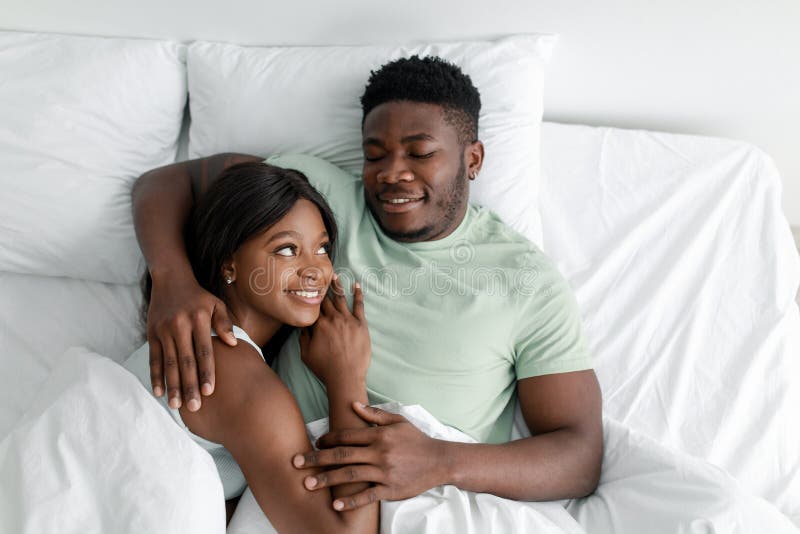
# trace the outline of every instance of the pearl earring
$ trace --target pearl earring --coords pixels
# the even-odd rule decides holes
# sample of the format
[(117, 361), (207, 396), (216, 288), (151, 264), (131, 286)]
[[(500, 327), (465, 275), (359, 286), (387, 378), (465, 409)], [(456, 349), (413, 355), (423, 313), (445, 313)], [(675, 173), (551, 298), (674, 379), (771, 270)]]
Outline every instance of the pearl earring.
[(226, 279), (226, 283), (229, 285), (232, 284), (233, 280), (230, 277)]

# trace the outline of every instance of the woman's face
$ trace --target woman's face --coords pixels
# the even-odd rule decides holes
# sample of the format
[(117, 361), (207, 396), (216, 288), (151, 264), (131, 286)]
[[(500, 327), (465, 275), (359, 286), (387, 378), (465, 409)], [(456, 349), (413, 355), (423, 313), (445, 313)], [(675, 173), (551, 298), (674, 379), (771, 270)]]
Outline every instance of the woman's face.
[(331, 282), (333, 267), (328, 254), (329, 246), (328, 235), (318, 208), (308, 200), (300, 199), (283, 218), (267, 230), (249, 239), (236, 250), (231, 261), (223, 266), (223, 277), (234, 279), (226, 290), (233, 293), (228, 300), (246, 308), (243, 312), (250, 316), (253, 312), (288, 325), (301, 327), (313, 324), (318, 318), (321, 303)]

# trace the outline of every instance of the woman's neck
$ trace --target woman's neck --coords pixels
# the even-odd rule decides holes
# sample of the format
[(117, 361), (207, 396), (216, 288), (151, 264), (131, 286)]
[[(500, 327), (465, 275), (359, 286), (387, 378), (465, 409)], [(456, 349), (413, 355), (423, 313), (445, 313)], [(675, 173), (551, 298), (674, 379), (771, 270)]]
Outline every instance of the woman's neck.
[(279, 321), (256, 312), (236, 305), (231, 305), (228, 310), (232, 323), (244, 330), (256, 345), (263, 348), (267, 343), (278, 331), (282, 325)]

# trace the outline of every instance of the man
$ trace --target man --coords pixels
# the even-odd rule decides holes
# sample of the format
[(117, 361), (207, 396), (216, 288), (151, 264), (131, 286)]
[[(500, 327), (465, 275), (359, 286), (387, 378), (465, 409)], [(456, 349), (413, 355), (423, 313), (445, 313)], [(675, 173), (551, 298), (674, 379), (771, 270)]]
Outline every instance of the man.
[[(373, 351), (367, 386), (372, 404), (392, 400), (421, 405), (438, 418), (476, 438), (480, 444), (453, 443), (429, 438), (399, 416), (356, 405), (353, 410), (377, 427), (328, 434), (320, 440), (321, 452), (294, 458), (295, 467), (329, 466), (333, 469), (305, 481), (308, 491), (357, 481), (373, 483), (371, 487), (335, 505), (343, 511), (380, 499), (403, 500), (442, 483), (519, 500), (546, 500), (586, 496), (598, 486), (602, 453), (601, 395), (581, 330), (579, 312), (568, 285), (538, 248), (503, 224), (491, 211), (468, 204), (469, 181), (478, 178), (485, 151), (477, 136), (480, 98), (470, 79), (456, 67), (437, 58), (395, 60), (373, 73), (362, 97), (364, 167), (361, 181), (320, 160), (304, 156), (276, 156), (269, 163), (302, 171), (326, 197), (336, 214), (342, 239), (336, 271), (362, 281)], [(200, 195), (222, 168), (243, 161), (262, 161), (261, 157), (227, 154), (172, 165), (143, 174), (133, 191), (136, 230), (154, 282), (148, 324), (154, 394), (163, 394), (164, 374), (171, 406), (181, 406), (181, 391), (190, 411), (201, 408), (201, 395), (213, 394), (214, 370), (210, 339), (211, 326), (229, 343), (235, 343), (223, 303), (201, 289), (195, 281), (185, 253), (182, 230), (195, 196)], [(296, 333), (285, 343), (276, 363), (279, 374), (295, 395), (307, 422), (327, 414), (324, 386), (302, 363)], [(532, 437), (508, 443), (515, 402), (519, 403)]]

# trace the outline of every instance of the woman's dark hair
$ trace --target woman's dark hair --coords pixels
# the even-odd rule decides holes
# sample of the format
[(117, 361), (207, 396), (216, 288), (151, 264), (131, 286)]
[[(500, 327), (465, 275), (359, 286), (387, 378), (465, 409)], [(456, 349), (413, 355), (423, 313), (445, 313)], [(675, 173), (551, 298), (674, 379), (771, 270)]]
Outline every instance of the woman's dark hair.
[[(271, 227), (287, 214), (298, 200), (303, 199), (310, 201), (318, 208), (328, 235), (331, 262), (334, 258), (337, 236), (337, 229), (333, 213), (325, 200), (300, 171), (273, 166), (265, 163), (249, 162), (231, 166), (225, 170), (196, 203), (185, 231), (187, 251), (197, 281), (204, 289), (224, 300), (222, 272), (223, 263), (232, 257), (235, 251), (249, 239)], [(269, 341), (267, 353), (274, 356), (292, 329), (285, 326)], [(143, 306), (142, 313), (145, 324), (152, 286), (152, 281), (147, 271), (143, 279)]]

